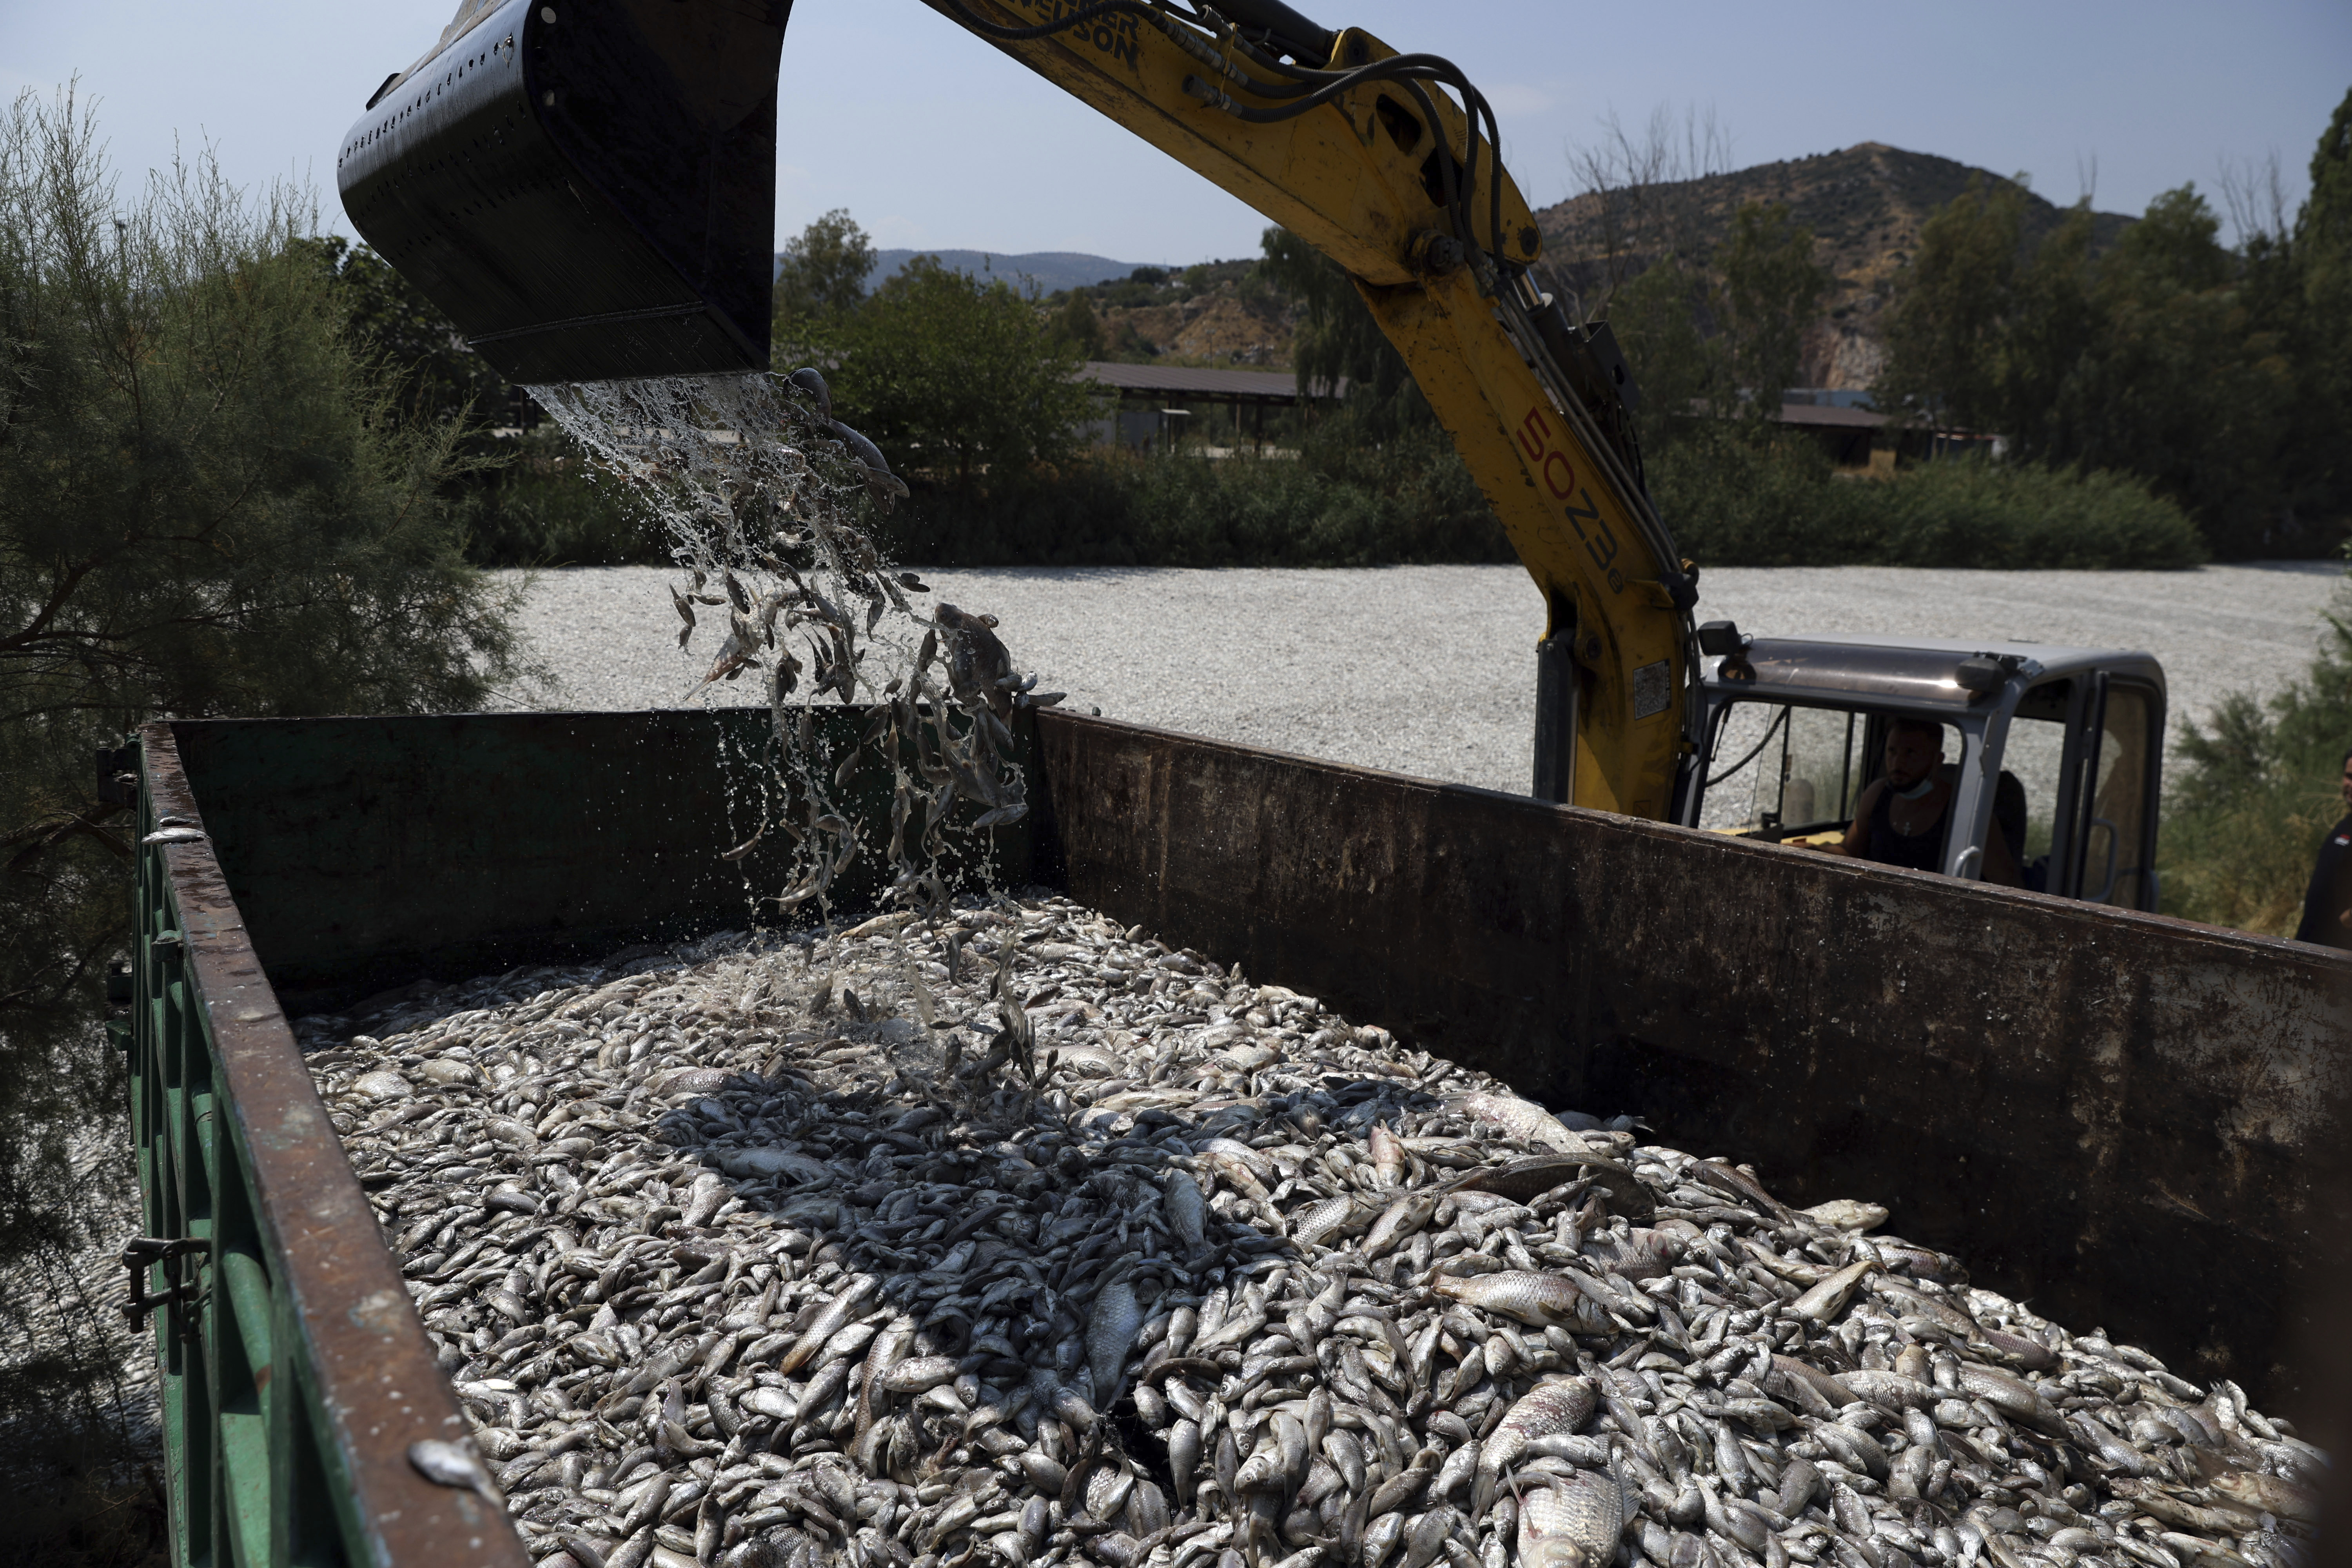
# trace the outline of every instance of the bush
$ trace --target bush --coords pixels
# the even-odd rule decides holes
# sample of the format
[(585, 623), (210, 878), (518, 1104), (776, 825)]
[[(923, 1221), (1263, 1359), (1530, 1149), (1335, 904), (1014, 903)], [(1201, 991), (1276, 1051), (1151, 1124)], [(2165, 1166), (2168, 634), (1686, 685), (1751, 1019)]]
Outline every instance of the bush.
[(2337, 784), (2342, 755), (2352, 744), (2352, 590), (2347, 590), (2326, 620), (2326, 637), (2303, 679), (2263, 705), (2241, 693), (2223, 701), (2205, 725), (2187, 724), (2180, 749), (2184, 764), (2168, 783), (2159, 852), (2165, 912), (2273, 935), (2291, 935), (2298, 922), (2302, 898), (2323, 834), (2343, 813)]
[(1680, 549), (1705, 566), (1874, 564), (1908, 567), (2095, 570), (2187, 568), (2205, 558), (2198, 531), (2183, 510), (2129, 477), (1955, 458), (1923, 465), (1885, 481), (1838, 478), (1812, 444), (1786, 438), (1757, 440), (1727, 426), (1690, 433), (1650, 462), (1653, 491)]
[(1352, 442), (1344, 427), (1309, 437), (1298, 459), (1097, 453), (982, 491), (920, 491), (896, 526), (894, 543), (903, 557), (943, 565), (1092, 564), (1175, 566), (1352, 566), (1430, 562), (1508, 562), (1515, 558), (1501, 530), (1442, 432), (1410, 432), (1376, 448)]

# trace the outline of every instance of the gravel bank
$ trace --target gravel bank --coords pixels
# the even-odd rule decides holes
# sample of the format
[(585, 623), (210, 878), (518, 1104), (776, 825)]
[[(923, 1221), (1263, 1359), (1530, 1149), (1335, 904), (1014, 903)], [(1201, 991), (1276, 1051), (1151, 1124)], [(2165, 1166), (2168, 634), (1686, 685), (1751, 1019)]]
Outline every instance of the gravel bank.
[[(1310, 571), (1047, 568), (924, 572), (939, 597), (997, 616), (1016, 664), (1106, 715), (1278, 750), (1517, 792), (1528, 787), (1538, 599), (1517, 565)], [(2150, 649), (2164, 662), (2170, 681), (2172, 732), (2234, 690), (2271, 693), (2302, 672), (2342, 571), (2330, 562), (2210, 566), (2189, 573), (1942, 572), (1885, 568), (1723, 569), (1705, 574), (1703, 612), (1759, 633), (1835, 632), (1998, 638)], [(677, 705), (708, 664), (709, 637), (694, 645), (703, 662), (677, 650), (663, 568), (573, 568), (538, 575), (525, 624), (560, 683), (535, 705), (605, 710)]]

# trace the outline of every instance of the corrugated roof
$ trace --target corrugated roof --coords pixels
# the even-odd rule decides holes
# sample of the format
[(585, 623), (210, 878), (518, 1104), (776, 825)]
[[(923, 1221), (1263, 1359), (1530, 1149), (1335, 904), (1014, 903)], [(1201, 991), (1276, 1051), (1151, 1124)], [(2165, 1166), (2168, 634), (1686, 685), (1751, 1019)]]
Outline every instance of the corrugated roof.
[(1867, 409), (1783, 402), (1780, 406), (1779, 422), (1789, 425), (1818, 427), (1875, 428), (1886, 426), (1891, 420), (1885, 414)]
[[(1300, 395), (1296, 373), (1170, 367), (1108, 362), (1086, 362), (1076, 374), (1076, 378), (1121, 391), (1175, 396), (1187, 395), (1225, 397), (1255, 398), (1293, 402)], [(1327, 395), (1318, 384), (1309, 395)], [(1348, 384), (1342, 377), (1339, 390), (1343, 396)]]

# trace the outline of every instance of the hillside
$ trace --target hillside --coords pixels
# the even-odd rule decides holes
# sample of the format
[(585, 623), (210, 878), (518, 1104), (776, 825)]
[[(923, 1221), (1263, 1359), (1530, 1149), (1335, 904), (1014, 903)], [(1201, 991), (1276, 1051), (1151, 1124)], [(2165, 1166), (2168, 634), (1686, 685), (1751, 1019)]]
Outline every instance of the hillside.
[(1290, 363), (1298, 311), (1297, 302), (1267, 288), (1254, 259), (1208, 261), (1181, 269), (1139, 268), (1129, 275), (1055, 294), (1046, 301), (1047, 310), (1063, 310), (1074, 295), (1084, 295), (1099, 326), (1100, 339), (1087, 345), (1089, 358), (1218, 367), (1286, 368)]
[[(1804, 385), (1861, 389), (1873, 382), (1885, 360), (1880, 320), (1893, 279), (1911, 257), (1925, 220), (1965, 192), (1972, 176), (2003, 185), (2011, 182), (1948, 159), (1867, 142), (1847, 150), (1651, 188), (1641, 200), (1589, 193), (1538, 211), (1547, 262), (1591, 312), (1605, 297), (1611, 282), (1631, 280), (1681, 238), (1702, 259), (1727, 237), (1734, 215), (1748, 202), (1787, 203), (1796, 221), (1814, 230), (1818, 256), (1837, 279), (1823, 316), (1807, 338)], [(2031, 246), (2063, 221), (2066, 210), (2028, 192), (2026, 243)], [(2104, 250), (2132, 220), (2125, 216), (2095, 213), (2094, 247)]]

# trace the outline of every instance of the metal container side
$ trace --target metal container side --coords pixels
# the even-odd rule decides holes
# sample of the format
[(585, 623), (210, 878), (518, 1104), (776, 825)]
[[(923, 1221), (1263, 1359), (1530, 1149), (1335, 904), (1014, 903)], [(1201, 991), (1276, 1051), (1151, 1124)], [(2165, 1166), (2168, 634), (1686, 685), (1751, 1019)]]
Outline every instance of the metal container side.
[[(469, 1491), (433, 1484), (406, 1458), (413, 1441), (465, 1438), (469, 1431), (293, 1039), (210, 840), (141, 847), (131, 1105), (147, 1237), (195, 1244), (190, 1257), (146, 1266), (143, 1293), (186, 1292), (152, 1314), (162, 1386), (174, 1563), (446, 1564), (453, 1568), (520, 1568), (529, 1561), (504, 1513)], [(170, 724), (152, 723), (141, 731), (142, 837), (164, 816), (205, 826)]]

